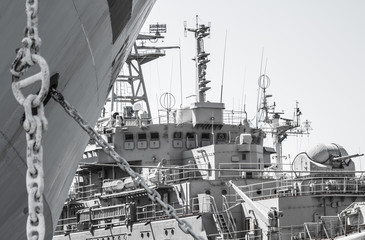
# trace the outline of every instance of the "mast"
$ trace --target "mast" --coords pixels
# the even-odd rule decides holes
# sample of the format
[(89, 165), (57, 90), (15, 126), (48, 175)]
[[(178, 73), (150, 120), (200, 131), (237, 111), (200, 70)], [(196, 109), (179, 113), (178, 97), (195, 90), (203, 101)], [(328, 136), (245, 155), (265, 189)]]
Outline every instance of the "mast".
[(142, 65), (148, 63), (161, 57), (165, 56), (165, 49), (172, 49), (181, 48), (178, 46), (164, 46), (160, 47), (153, 45), (152, 46), (145, 44), (148, 42), (155, 43), (160, 39), (164, 39), (162, 33), (166, 33), (167, 29), (166, 24), (150, 24), (150, 33), (139, 34), (134, 44), (131, 52), (125, 62), (123, 69), (118, 76), (113, 86), (110, 96), (107, 100), (107, 102), (111, 102), (110, 111), (110, 116), (116, 111), (118, 114), (122, 112), (123, 107), (130, 107), (134, 113), (141, 110), (141, 103), (144, 107), (144, 118), (145, 118), (152, 122), (152, 117), (143, 74)]
[[(270, 79), (265, 73), (259, 76), (258, 83), (260, 89), (259, 96), (257, 117), (256, 121), (262, 123), (262, 127), (265, 132), (272, 134), (274, 147), (276, 151), (276, 170), (280, 171), (283, 170), (283, 161), (287, 156), (283, 156), (282, 149), (282, 144), (285, 139), (290, 135), (298, 135), (309, 134), (309, 130), (311, 130), (310, 123), (309, 121), (304, 122), (304, 126), (301, 126), (300, 117), (303, 114), (299, 108), (299, 103), (297, 100), (295, 105), (293, 119), (288, 119), (281, 116), (285, 112), (278, 112), (274, 110), (276, 106), (275, 101), (271, 106), (267, 100), (273, 96), (271, 94), (267, 94), (267, 90), (270, 85)], [(276, 177), (280, 177), (283, 173), (278, 172)]]
[(206, 102), (206, 91), (211, 88), (206, 86), (210, 81), (206, 79), (205, 75), (206, 75), (207, 64), (210, 60), (207, 57), (211, 54), (204, 52), (204, 38), (210, 35), (210, 26), (206, 26), (203, 24), (199, 25), (198, 20), (198, 16), (196, 16), (196, 28), (188, 28), (187, 29), (185, 25), (185, 31), (195, 32), (196, 48), (197, 54), (193, 60), (195, 60), (196, 68), (196, 88), (197, 102)]

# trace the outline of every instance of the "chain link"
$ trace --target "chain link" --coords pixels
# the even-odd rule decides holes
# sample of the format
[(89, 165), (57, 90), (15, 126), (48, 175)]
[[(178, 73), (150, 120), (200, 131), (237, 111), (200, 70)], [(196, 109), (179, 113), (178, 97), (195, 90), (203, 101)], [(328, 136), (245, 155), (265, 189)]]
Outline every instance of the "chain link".
[[(45, 59), (38, 54), (41, 43), (38, 33), (38, 0), (26, 0), (26, 6), (27, 24), (24, 33), (24, 37), (22, 41), (23, 47), (18, 50), (16, 57), (11, 67), (10, 71), (12, 75), (12, 87), (13, 93), (17, 101), (24, 107), (25, 117), (23, 127), (26, 132), (27, 148), (27, 164), (26, 181), (28, 196), (28, 206), (27, 235), (27, 240), (43, 240), (45, 235), (45, 221), (43, 213), (43, 197), (44, 183), (43, 160), (43, 151), (41, 143), (42, 137), (42, 132), (47, 129), (48, 123), (44, 113), (44, 108), (43, 101), (47, 96), (50, 82), (49, 77), (49, 68)], [(21, 89), (31, 85), (38, 81), (42, 82), (38, 95), (30, 94), (25, 97), (21, 91)], [(40, 72), (21, 80), (20, 78), (34, 65), (40, 66)], [(32, 109), (37, 109), (34, 115)]]
[(115, 151), (112, 146), (107, 143), (97, 131), (88, 124), (76, 110), (76, 109), (67, 102), (61, 94), (54, 89), (50, 89), (50, 93), (53, 99), (59, 103), (64, 109), (68, 115), (72, 117), (88, 134), (93, 140), (95, 140), (104, 151), (106, 153), (114, 160), (121, 169), (129, 174), (132, 178), (136, 186), (139, 186), (145, 189), (147, 193), (149, 198), (154, 202), (159, 204), (163, 209), (167, 216), (174, 218), (178, 223), (179, 228), (185, 233), (191, 235), (194, 239), (199, 240), (203, 240), (203, 238), (194, 233), (190, 224), (183, 220), (178, 217), (176, 212), (174, 208), (170, 205), (164, 202), (161, 198), (161, 196), (156, 190), (149, 187), (141, 175), (132, 170), (127, 160), (122, 157), (117, 153)]

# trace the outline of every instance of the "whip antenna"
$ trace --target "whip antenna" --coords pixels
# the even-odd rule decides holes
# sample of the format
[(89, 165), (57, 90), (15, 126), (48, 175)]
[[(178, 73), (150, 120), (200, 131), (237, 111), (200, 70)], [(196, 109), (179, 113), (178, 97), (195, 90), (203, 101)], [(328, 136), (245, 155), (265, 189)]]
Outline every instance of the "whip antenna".
[(223, 63), (222, 76), (221, 87), (220, 102), (221, 103), (222, 103), (223, 87), (224, 75), (225, 63), (226, 47), (227, 34), (227, 30), (226, 29), (225, 41), (224, 50)]

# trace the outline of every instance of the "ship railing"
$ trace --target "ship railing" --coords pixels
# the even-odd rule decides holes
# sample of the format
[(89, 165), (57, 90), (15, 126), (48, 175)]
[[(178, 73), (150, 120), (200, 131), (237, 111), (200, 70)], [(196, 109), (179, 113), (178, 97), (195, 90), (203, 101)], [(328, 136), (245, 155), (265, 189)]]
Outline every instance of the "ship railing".
[(196, 179), (200, 179), (202, 178), (202, 174), (197, 165), (198, 164), (187, 164), (185, 165), (177, 166), (169, 169), (165, 172), (166, 176), (165, 183), (168, 184), (178, 183), (184, 181)]
[(77, 230), (77, 219), (76, 217), (72, 217), (70, 218), (66, 218), (60, 219), (58, 220), (54, 234), (57, 235), (65, 234), (67, 233), (76, 232)]
[(327, 238), (332, 239), (340, 235), (344, 235), (346, 231), (344, 225), (339, 216), (322, 216), (321, 219), (321, 223), (322, 225)]
[[(242, 111), (228, 110), (224, 110), (223, 113), (223, 122), (224, 124), (235, 125), (239, 125), (244, 123), (246, 117), (246, 113)], [(169, 123), (176, 124), (177, 122), (177, 113), (176, 115), (177, 110), (182, 110), (180, 109), (171, 109), (168, 111), (164, 109), (159, 109), (158, 112), (158, 123), (161, 124), (165, 124)], [(191, 119), (189, 122), (191, 123)]]
[(357, 177), (314, 177), (310, 178), (306, 177), (307, 178), (289, 179), (282, 179), (274, 181), (267, 181), (259, 183), (242, 186), (239, 187), (243, 192), (253, 200), (258, 199), (303, 195), (321, 195), (325, 194), (330, 195), (342, 195), (340, 194), (349, 195), (349, 194), (356, 195), (365, 194), (365, 180)]
[(235, 222), (231, 211), (230, 210), (231, 208), (229, 203), (227, 199), (227, 196), (223, 195), (222, 196), (222, 201), (223, 199), (222, 203), (223, 207), (222, 205), (223, 213), (224, 211), (227, 215), (230, 227), (231, 226), (232, 226), (232, 230), (236, 231), (237, 227)]
[(95, 194), (98, 190), (95, 184), (83, 185), (81, 185), (77, 184), (76, 186), (72, 187), (72, 190), (70, 189), (68, 197), (70, 198), (68, 199), (83, 200), (87, 200), (93, 198)]
[[(163, 209), (162, 209), (160, 205), (156, 204), (148, 204), (150, 205), (145, 205), (137, 207), (137, 221), (148, 221), (155, 220), (161, 218), (166, 218), (167, 216)], [(184, 213), (184, 206), (174, 203), (173, 203), (169, 205), (172, 205), (176, 211), (177, 214), (179, 215), (183, 215)]]
[(325, 216), (320, 218), (318, 222), (306, 222), (302, 224), (298, 225), (282, 226), (279, 229), (281, 239), (334, 239), (335, 237), (344, 235), (345, 233), (342, 223), (338, 216)]
[(342, 218), (338, 216), (321, 216), (317, 222), (306, 222), (302, 224), (298, 225), (283, 226), (279, 227), (280, 239), (333, 239), (337, 237), (346, 235), (364, 230), (364, 224), (362, 224), (362, 221), (358, 221), (356, 225), (351, 226), (347, 226), (345, 218)]
[(269, 168), (267, 163), (246, 163), (238, 162), (236, 163), (219, 163), (218, 168), (219, 170), (218, 177), (223, 178), (246, 178), (269, 179), (273, 179), (277, 178), (278, 173), (274, 172), (278, 169), (283, 169), (283, 171), (279, 173), (282, 177), (289, 178), (295, 178), (295, 171), (290, 171), (291, 167), (291, 164), (282, 164), (278, 165), (273, 163)]
[[(227, 205), (226, 208), (229, 209), (230, 209), (236, 205), (237, 203), (242, 201), (243, 199), (238, 195), (234, 193), (235, 194), (229, 194), (221, 195), (226, 199), (224, 200), (226, 205)], [(222, 209), (224, 209), (223, 207)]]
[(243, 111), (228, 110), (224, 110), (223, 113), (223, 121), (225, 124), (236, 125), (243, 124), (246, 118), (246, 113)]
[[(160, 205), (156, 204), (152, 203), (154, 204), (149, 204), (141, 206), (136, 206), (137, 212), (137, 220), (140, 221), (149, 221), (168, 217), (165, 212)], [(175, 202), (169, 203), (175, 210), (178, 216), (185, 216), (199, 213), (199, 204), (197, 200), (199, 198), (194, 198), (190, 199), (182, 200), (179, 202)]]
[[(212, 213), (219, 210), (218, 209), (215, 202), (212, 196), (205, 194), (203, 194), (200, 196), (189, 199), (182, 199), (177, 202), (168, 203), (176, 210), (177, 215), (182, 216), (193, 215), (197, 215), (206, 212)], [(166, 218), (167, 216), (161, 207), (157, 204), (153, 203), (154, 204), (149, 204), (136, 207), (137, 219), (139, 221), (149, 221), (161, 218)]]
[(308, 235), (305, 228), (304, 224), (300, 224), (298, 225), (282, 226), (278, 228), (280, 238), (278, 239), (309, 239)]
[(146, 49), (144, 50), (138, 49), (138, 53), (131, 53), (131, 56), (136, 56), (140, 57), (154, 55), (159, 55), (164, 56), (165, 54), (165, 50), (159, 49)]
[[(223, 221), (219, 215), (217, 207), (215, 201), (214, 197), (209, 195), (203, 195), (199, 200), (204, 202), (205, 204), (208, 200), (210, 205), (208, 211), (213, 213), (213, 218), (216, 224), (218, 231), (223, 239), (224, 239), (224, 235), (225, 233), (223, 229)], [(229, 232), (227, 232), (229, 238)], [(200, 210), (204, 211), (204, 209), (202, 209)]]
[(198, 194), (198, 197), (192, 199), (193, 207), (193, 211), (198, 214), (207, 213), (211, 213), (219, 233), (219, 236), (223, 239), (235, 239), (236, 235), (233, 233), (236, 231), (236, 227), (234, 223), (233, 217), (227, 208), (225, 212), (223, 209), (219, 210), (216, 204), (215, 198), (208, 194)]
[[(235, 231), (230, 234), (228, 233), (218, 234), (220, 233), (208, 234), (207, 237), (209, 239), (216, 239), (223, 240), (227, 239), (233, 240), (231, 239), (238, 240), (261, 240), (263, 239), (262, 230), (258, 228), (256, 229)], [(233, 238), (231, 237), (232, 233), (235, 237)]]
[(176, 124), (177, 120), (176, 117), (176, 109), (170, 110), (168, 111), (164, 109), (159, 109), (158, 112), (158, 123), (161, 124), (167, 124), (169, 123)]

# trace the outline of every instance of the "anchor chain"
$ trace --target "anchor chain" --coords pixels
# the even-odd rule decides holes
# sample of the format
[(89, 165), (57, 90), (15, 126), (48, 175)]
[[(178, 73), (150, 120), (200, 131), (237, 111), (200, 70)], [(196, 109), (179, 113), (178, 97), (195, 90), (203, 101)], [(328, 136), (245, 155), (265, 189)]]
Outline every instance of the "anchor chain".
[(194, 239), (199, 240), (204, 240), (199, 236), (193, 232), (191, 225), (184, 220), (180, 219), (177, 214), (175, 209), (170, 205), (166, 203), (162, 200), (161, 196), (155, 189), (151, 189), (146, 183), (141, 175), (132, 170), (127, 160), (122, 157), (115, 151), (111, 145), (107, 143), (97, 131), (87, 123), (74, 107), (69, 104), (64, 98), (62, 94), (58, 92), (54, 89), (51, 89), (50, 92), (51, 97), (62, 106), (68, 115), (72, 117), (91, 138), (96, 141), (106, 154), (108, 154), (117, 164), (122, 170), (126, 172), (131, 176), (136, 187), (139, 186), (143, 187), (146, 191), (150, 199), (155, 203), (157, 202), (163, 209), (167, 216), (172, 217), (177, 221), (180, 229), (186, 234), (190, 234)]
[[(42, 132), (47, 129), (48, 123), (44, 113), (44, 107), (43, 102), (48, 93), (50, 83), (49, 76), (49, 68), (45, 59), (38, 54), (41, 44), (41, 40), (38, 34), (38, 0), (26, 0), (26, 6), (27, 24), (22, 41), (23, 47), (17, 50), (17, 55), (11, 67), (10, 71), (12, 75), (12, 91), (17, 101), (24, 107), (25, 117), (23, 127), (26, 132), (27, 148), (27, 164), (26, 181), (28, 196), (28, 202), (27, 237), (28, 240), (43, 240), (45, 233), (45, 222), (43, 212), (43, 197), (44, 183), (43, 160), (43, 149), (41, 144), (42, 136)], [(30, 94), (25, 97), (20, 89), (30, 86), (38, 81), (42, 82), (38, 94)], [(30, 68), (37, 64), (41, 71), (24, 79), (20, 79)]]

